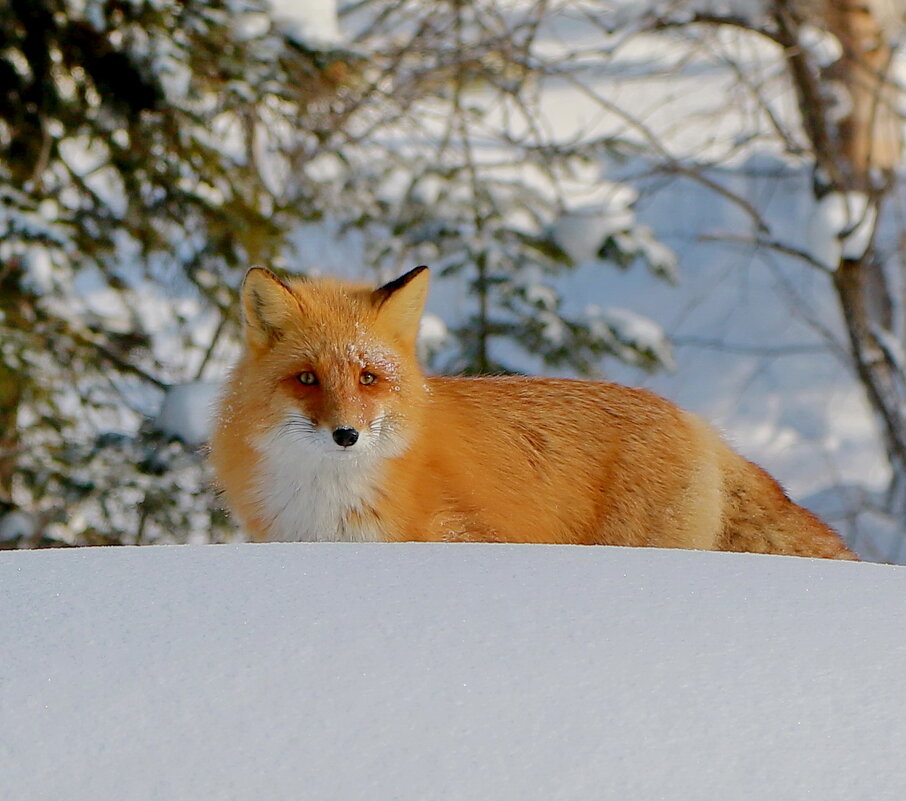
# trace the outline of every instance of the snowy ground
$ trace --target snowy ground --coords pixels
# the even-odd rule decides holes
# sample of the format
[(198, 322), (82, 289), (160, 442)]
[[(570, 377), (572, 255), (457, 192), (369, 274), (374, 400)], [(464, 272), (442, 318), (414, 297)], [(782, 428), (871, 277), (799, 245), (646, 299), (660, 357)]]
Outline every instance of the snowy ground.
[(547, 801), (586, 799), (795, 799), (899, 801), (906, 796), (904, 707), (906, 703), (906, 573), (903, 568), (766, 556), (627, 549), (532, 546), (275, 544), (267, 545), (98, 549), (0, 553), (0, 649), (0, 797), (33, 801), (123, 799), (315, 799)]

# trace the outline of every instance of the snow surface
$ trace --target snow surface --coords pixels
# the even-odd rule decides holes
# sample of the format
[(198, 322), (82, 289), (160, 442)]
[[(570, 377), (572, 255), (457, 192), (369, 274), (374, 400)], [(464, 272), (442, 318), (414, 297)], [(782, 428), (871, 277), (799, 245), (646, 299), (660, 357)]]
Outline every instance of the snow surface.
[(1, 552), (0, 760), (3, 798), (37, 801), (124, 799), (317, 799), (547, 801), (586, 799), (795, 799), (898, 801), (905, 797), (906, 570), (895, 567), (766, 556), (597, 547), (426, 545), (273, 544)]

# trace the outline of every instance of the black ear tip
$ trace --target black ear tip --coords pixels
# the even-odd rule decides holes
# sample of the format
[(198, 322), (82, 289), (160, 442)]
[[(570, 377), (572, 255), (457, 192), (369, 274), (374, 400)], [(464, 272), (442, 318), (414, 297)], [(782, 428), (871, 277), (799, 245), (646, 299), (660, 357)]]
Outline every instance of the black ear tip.
[(256, 275), (261, 276), (276, 277), (269, 269), (261, 265), (251, 265), (246, 272), (243, 281), (244, 282)]
[(394, 292), (404, 287), (420, 274), (428, 270), (427, 265), (421, 265), (410, 270), (396, 279), (387, 283), (375, 290), (376, 297), (382, 301), (388, 297)]
[(267, 267), (260, 265), (253, 265), (247, 271), (242, 282), (242, 286), (245, 287), (249, 285), (250, 281), (258, 279), (269, 279), (283, 287), (289, 289), (286, 283), (275, 273)]
[(428, 265), (420, 265), (411, 269), (398, 278), (397, 280), (404, 284), (424, 273), (429, 271)]

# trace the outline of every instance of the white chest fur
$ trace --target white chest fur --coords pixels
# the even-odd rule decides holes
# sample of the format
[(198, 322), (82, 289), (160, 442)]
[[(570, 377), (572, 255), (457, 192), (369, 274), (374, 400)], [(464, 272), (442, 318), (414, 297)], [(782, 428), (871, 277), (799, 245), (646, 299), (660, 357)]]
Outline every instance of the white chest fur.
[(382, 460), (371, 453), (356, 454), (352, 451), (337, 451), (326, 443), (312, 441), (310, 437), (299, 437), (279, 429), (259, 440), (257, 447), (263, 458), (258, 490), (262, 515), (270, 524), (270, 539), (281, 541), (333, 541), (370, 542), (383, 540), (378, 524), (369, 509), (376, 496)]

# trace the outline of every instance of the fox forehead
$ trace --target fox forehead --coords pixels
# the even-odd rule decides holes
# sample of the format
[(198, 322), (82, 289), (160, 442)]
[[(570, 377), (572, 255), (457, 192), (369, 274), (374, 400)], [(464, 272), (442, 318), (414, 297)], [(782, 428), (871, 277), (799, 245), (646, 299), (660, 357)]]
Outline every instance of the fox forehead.
[(366, 285), (350, 284), (328, 278), (311, 280), (296, 279), (288, 285), (298, 304), (292, 316), (289, 333), (295, 333), (299, 339), (308, 341), (320, 351), (337, 342), (354, 344), (360, 355), (380, 349), (379, 341), (390, 337), (371, 298), (372, 290)]
[(296, 343), (289, 357), (296, 364), (324, 369), (329, 368), (335, 371), (357, 373), (363, 370), (378, 370), (386, 377), (391, 377), (399, 371), (400, 357), (387, 347), (363, 338), (338, 341), (306, 342)]
[(306, 320), (313, 324), (364, 321), (372, 322), (375, 317), (375, 310), (371, 300), (372, 289), (365, 284), (347, 282), (330, 277), (316, 278), (306, 278), (294, 277), (287, 282), (286, 286), (295, 297), (299, 307), (299, 318)]

